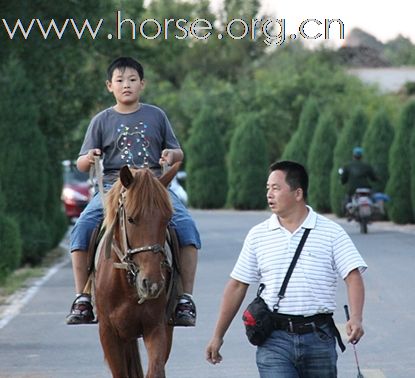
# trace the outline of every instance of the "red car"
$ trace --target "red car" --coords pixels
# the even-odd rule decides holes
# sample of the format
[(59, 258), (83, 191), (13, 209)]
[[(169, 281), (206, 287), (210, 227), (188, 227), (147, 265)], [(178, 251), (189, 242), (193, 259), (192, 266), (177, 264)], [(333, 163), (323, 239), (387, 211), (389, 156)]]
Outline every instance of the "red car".
[(63, 168), (63, 187), (61, 197), (62, 202), (64, 206), (64, 210), (66, 215), (70, 221), (74, 221), (79, 216), (90, 200), (92, 195), (92, 188), (90, 182), (88, 173), (80, 172), (76, 167), (76, 163), (72, 161), (66, 160), (62, 162)]

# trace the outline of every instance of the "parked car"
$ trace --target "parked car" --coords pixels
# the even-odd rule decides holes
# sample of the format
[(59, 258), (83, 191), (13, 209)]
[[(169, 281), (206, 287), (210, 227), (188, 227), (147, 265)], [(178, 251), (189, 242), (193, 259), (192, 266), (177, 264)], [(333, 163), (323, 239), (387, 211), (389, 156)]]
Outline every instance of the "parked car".
[(78, 171), (75, 161), (66, 160), (62, 162), (63, 170), (63, 187), (61, 197), (62, 202), (64, 206), (64, 210), (66, 215), (71, 222), (78, 218), (92, 197), (92, 189), (88, 173)]
[[(64, 211), (70, 222), (72, 222), (77, 219), (92, 197), (93, 193), (93, 186), (90, 181), (89, 173), (81, 172), (78, 170), (74, 161), (66, 160), (62, 162), (63, 168), (63, 187), (61, 197), (62, 202), (64, 206)], [(188, 200), (188, 196), (182, 184), (186, 178), (186, 172), (180, 170), (171, 182), (171, 188), (183, 203), (187, 206)]]

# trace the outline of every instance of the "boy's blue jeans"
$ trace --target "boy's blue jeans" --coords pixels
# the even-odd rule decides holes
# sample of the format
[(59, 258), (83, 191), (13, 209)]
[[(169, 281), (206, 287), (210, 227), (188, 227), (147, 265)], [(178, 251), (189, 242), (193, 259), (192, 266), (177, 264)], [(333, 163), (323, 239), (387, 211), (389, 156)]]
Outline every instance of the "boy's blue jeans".
[[(71, 232), (70, 243), (70, 250), (71, 252), (75, 250), (87, 251), (90, 238), (94, 229), (100, 222), (103, 218), (103, 207), (100, 194), (96, 193), (95, 195), (81, 214), (79, 218), (76, 222)], [(168, 189), (171, 198), (174, 211), (170, 224), (176, 231), (180, 246), (194, 245), (197, 249), (201, 249), (201, 243), (199, 233), (193, 220), (189, 212), (174, 192)], [(106, 190), (111, 187), (107, 185), (104, 189)]]
[(261, 378), (333, 378), (337, 377), (337, 364), (336, 340), (330, 325), (325, 324), (318, 327), (312, 332), (300, 335), (278, 330), (274, 331), (266, 341), (266, 342), (257, 348), (256, 359), (257, 365)]

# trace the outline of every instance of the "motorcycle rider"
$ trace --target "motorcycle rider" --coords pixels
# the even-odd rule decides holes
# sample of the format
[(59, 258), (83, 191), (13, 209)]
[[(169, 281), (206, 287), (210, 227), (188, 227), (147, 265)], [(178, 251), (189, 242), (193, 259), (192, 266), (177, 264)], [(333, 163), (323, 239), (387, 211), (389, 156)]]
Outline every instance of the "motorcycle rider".
[(344, 166), (341, 172), (341, 182), (343, 185), (347, 185), (347, 199), (346, 204), (351, 202), (353, 196), (357, 188), (367, 188), (371, 189), (371, 181), (377, 181), (377, 178), (373, 168), (370, 164), (362, 161), (363, 153), (363, 147), (355, 146), (352, 151), (353, 156), (353, 160)]

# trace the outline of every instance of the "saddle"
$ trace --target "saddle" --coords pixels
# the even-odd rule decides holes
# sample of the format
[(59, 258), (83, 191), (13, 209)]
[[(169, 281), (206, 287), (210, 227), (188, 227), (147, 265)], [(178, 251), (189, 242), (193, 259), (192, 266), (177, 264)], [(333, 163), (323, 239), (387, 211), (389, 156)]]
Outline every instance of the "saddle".
[[(174, 312), (178, 299), (183, 293), (180, 269), (180, 257), (179, 250), (180, 250), (176, 232), (172, 227), (168, 226), (165, 244), (165, 248), (168, 262), (171, 267), (171, 275), (168, 286), (166, 289), (168, 298), (166, 308), (166, 316), (169, 324), (173, 325), (174, 321)], [(102, 253), (104, 253), (103, 248), (98, 248), (103, 241), (105, 230), (101, 222), (93, 231), (90, 240), (87, 255), (87, 259), (89, 278), (84, 290), (85, 293), (93, 294), (94, 274), (95, 273), (99, 256), (98, 250)]]

